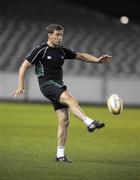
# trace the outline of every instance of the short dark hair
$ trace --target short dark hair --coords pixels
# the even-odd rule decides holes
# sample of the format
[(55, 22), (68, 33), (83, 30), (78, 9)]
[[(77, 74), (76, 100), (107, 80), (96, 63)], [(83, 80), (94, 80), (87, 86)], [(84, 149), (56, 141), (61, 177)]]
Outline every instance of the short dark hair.
[(61, 25), (57, 24), (50, 24), (50, 25), (46, 27), (47, 32), (52, 34), (56, 29), (56, 31), (59, 30), (64, 30), (64, 29)]

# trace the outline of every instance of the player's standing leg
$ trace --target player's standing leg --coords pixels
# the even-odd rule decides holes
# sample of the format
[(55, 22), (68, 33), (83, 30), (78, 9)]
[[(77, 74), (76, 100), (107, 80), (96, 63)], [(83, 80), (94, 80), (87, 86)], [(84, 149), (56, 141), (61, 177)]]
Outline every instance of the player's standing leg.
[(64, 109), (60, 109), (56, 110), (56, 112), (58, 119), (58, 126), (57, 139), (58, 143), (57, 148), (56, 161), (61, 162), (59, 161), (69, 162), (71, 161), (68, 161), (65, 155), (65, 145), (67, 138), (68, 134), (69, 118), (69, 108), (62, 108)]
[(94, 120), (88, 117), (83, 111), (79, 105), (77, 100), (67, 91), (65, 91), (61, 94), (60, 98), (60, 102), (63, 103), (67, 104), (69, 107), (71, 111), (74, 115), (76, 117), (81, 120), (82, 120), (83, 123), (86, 124), (87, 128), (89, 132), (93, 132), (95, 129), (99, 129), (105, 126), (105, 124), (96, 120)]

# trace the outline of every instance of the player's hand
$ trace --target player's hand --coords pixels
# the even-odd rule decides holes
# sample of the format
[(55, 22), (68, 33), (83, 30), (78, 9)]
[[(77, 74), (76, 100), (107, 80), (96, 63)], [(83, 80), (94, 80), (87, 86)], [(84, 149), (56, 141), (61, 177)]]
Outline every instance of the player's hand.
[(12, 96), (16, 98), (19, 98), (23, 93), (24, 95), (25, 90), (24, 92), (24, 89), (20, 88), (18, 88), (13, 94)]
[(107, 55), (103, 55), (99, 57), (99, 63), (111, 63), (112, 61), (112, 56)]

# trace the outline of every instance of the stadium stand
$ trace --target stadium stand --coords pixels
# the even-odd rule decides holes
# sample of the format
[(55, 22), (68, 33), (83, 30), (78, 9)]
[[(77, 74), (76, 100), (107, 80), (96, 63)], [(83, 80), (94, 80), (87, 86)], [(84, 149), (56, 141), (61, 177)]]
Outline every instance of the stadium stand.
[[(62, 18), (63, 14), (59, 14), (60, 17), (54, 18), (56, 23), (58, 19), (62, 20), (57, 22), (60, 23), (65, 27), (64, 45), (69, 48), (77, 51), (93, 53), (94, 55), (98, 56), (102, 54), (108, 54), (113, 56), (113, 63), (101, 65), (97, 64), (86, 63), (79, 61), (74, 62), (69, 60), (65, 62), (64, 67), (64, 73), (73, 75), (102, 76), (140, 76), (140, 62), (139, 58), (140, 52), (140, 44), (139, 40), (140, 32), (140, 27), (137, 25), (131, 23), (127, 25), (122, 25), (119, 20), (109, 16), (107, 16), (98, 12), (92, 12), (82, 8), (78, 7), (78, 10), (75, 9), (71, 4), (73, 11), (68, 19), (64, 17)], [(17, 16), (10, 17), (9, 15), (0, 15), (0, 71), (17, 71), (19, 67), (23, 60), (33, 47), (37, 45), (46, 41), (47, 37), (45, 27), (51, 22), (50, 17), (40, 21), (39, 19), (34, 20), (26, 18), (22, 18)], [(70, 13), (67, 6), (66, 7), (64, 2), (59, 8), (62, 8), (61, 12), (66, 13)], [(78, 11), (79, 16), (80, 17), (76, 17), (76, 13), (74, 13)], [(83, 22), (83, 18), (85, 19)]]

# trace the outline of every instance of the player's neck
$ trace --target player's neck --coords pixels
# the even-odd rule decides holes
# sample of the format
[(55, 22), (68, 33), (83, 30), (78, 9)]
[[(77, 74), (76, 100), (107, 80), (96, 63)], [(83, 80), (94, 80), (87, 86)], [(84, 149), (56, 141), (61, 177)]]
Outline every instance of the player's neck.
[(50, 41), (47, 42), (48, 46), (49, 46), (53, 48), (57, 47)]

